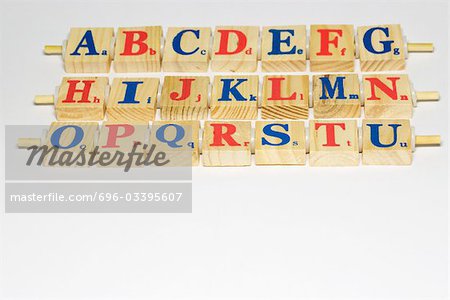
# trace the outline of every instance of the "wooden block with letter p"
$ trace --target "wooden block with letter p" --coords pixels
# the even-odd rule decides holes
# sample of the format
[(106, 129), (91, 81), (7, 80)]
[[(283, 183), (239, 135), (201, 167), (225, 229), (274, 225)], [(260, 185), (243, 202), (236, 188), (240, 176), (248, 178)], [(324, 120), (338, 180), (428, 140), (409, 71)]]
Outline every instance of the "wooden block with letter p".
[(231, 122), (215, 121), (206, 121), (204, 125), (202, 144), (202, 148), (203, 166), (247, 166), (251, 165), (251, 121), (235, 121)]

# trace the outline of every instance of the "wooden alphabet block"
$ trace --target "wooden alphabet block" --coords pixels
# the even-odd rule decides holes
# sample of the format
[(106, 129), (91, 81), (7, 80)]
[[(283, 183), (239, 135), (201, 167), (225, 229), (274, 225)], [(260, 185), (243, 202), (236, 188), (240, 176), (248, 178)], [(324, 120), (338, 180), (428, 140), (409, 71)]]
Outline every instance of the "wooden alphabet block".
[(147, 27), (118, 28), (118, 31), (114, 56), (114, 68), (116, 72), (159, 72), (161, 69), (161, 50), (162, 30), (162, 26), (151, 26)]
[(356, 120), (310, 120), (309, 127), (310, 151), (310, 166), (357, 166), (359, 163), (359, 151), (358, 130)]
[(209, 67), (210, 51), (211, 29), (208, 27), (195, 28), (185, 27), (169, 27), (167, 31), (162, 64), (164, 72), (207, 72)]
[(161, 118), (164, 120), (195, 120), (206, 119), (208, 114), (209, 77), (205, 76), (165, 76), (161, 97)]
[(375, 75), (367, 75), (363, 76), (364, 103), (365, 109), (365, 116), (368, 118), (412, 118), (413, 110), (412, 96), (409, 78), (404, 74), (379, 74)]
[(293, 26), (274, 26), (264, 27), (262, 31), (261, 55), (262, 69), (263, 72), (301, 72), (306, 71), (306, 26), (302, 25), (295, 25)]
[(392, 25), (362, 26), (357, 28), (358, 43), (361, 71), (365, 72), (395, 70), (404, 70), (406, 63), (406, 48), (403, 39), (401, 27), (397, 24)]
[(308, 75), (269, 75), (264, 76), (263, 83), (261, 114), (263, 119), (307, 119), (309, 112), (309, 79)]
[(159, 78), (115, 78), (113, 81), (107, 105), (107, 113), (109, 121), (124, 122), (128, 122), (132, 123), (137, 122), (148, 122), (155, 119), (155, 117), (157, 106), (157, 99), (159, 84)]
[(215, 76), (213, 86), (211, 100), (211, 119), (256, 119), (258, 114), (258, 98), (259, 79), (257, 75), (253, 75), (251, 76)]
[(412, 134), (409, 120), (394, 119), (392, 120), (366, 119), (363, 120), (362, 131), (363, 139), (362, 160), (364, 165), (410, 165), (412, 162), (412, 147), (411, 140)]
[(216, 121), (206, 121), (204, 125), (202, 148), (203, 166), (247, 166), (251, 165), (251, 122), (247, 121), (234, 121), (230, 122)]
[(255, 138), (255, 157), (256, 165), (304, 165), (306, 161), (306, 138), (304, 122), (300, 121), (256, 121)]
[(359, 118), (361, 114), (360, 85), (358, 75), (356, 74), (328, 74), (324, 75), (317, 75), (313, 76), (313, 104), (314, 118)]
[(310, 57), (310, 68), (312, 72), (333, 71), (337, 71), (350, 72), (354, 71), (355, 51), (354, 29), (352, 25), (311, 25), (310, 38), (310, 45), (309, 49)]
[(111, 50), (112, 52), (113, 47), (112, 43), (114, 34), (114, 28), (71, 28), (64, 55), (64, 61), (65, 71), (68, 73), (109, 73), (112, 57)]
[(255, 26), (220, 26), (215, 28), (213, 47), (211, 66), (212, 71), (219, 72), (253, 72), (257, 71), (258, 51), (259, 27)]
[(103, 120), (105, 113), (105, 100), (108, 87), (108, 77), (64, 77), (59, 88), (57, 100), (55, 107), (56, 116), (58, 120)]

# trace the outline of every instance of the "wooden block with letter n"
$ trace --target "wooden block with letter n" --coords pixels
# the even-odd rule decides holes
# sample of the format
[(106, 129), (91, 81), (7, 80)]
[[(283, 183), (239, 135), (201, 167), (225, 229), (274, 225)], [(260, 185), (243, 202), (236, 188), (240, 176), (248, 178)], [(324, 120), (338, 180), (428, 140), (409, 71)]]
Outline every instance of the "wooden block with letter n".
[(317, 75), (313, 76), (313, 104), (314, 118), (359, 118), (361, 114), (360, 85), (358, 75), (356, 74), (329, 74), (325, 75)]
[(220, 26), (215, 29), (213, 45), (213, 49), (211, 63), (211, 67), (212, 71), (221, 72), (254, 72), (257, 70), (258, 58), (258, 49), (259, 27), (255, 26)]
[(167, 76), (165, 77), (161, 96), (161, 118), (164, 120), (195, 120), (206, 119), (208, 114), (208, 103), (209, 83), (210, 81), (208, 76)]
[(274, 26), (264, 27), (262, 31), (261, 55), (262, 71), (265, 72), (301, 72), (306, 71), (306, 26), (302, 25), (295, 25), (293, 26)]
[(117, 37), (114, 56), (114, 68), (116, 72), (159, 72), (161, 68), (161, 50), (162, 30), (162, 26), (151, 26), (147, 27), (138, 27), (124, 28), (122, 27), (118, 29)]
[(64, 55), (64, 61), (65, 71), (68, 73), (109, 73), (112, 57), (112, 43), (114, 35), (114, 28), (71, 28)]
[(114, 78), (112, 85), (111, 90), (107, 104), (107, 113), (109, 121), (126, 122), (148, 122), (155, 119), (157, 104), (157, 97), (159, 85), (159, 78)]
[(304, 122), (302, 121), (281, 121), (256, 121), (255, 138), (255, 157), (256, 165), (304, 165), (306, 161), (306, 138)]
[(310, 36), (310, 45), (309, 49), (310, 67), (311, 71), (316, 72), (328, 71), (335, 72), (333, 71), (354, 72), (355, 51), (354, 29), (352, 25), (311, 25)]
[(311, 120), (309, 127), (309, 137), (310, 143), (309, 147), (310, 159), (310, 166), (357, 166), (359, 163), (359, 150), (358, 129), (356, 120)]
[(308, 75), (265, 75), (263, 81), (262, 101), (261, 108), (261, 114), (263, 119), (307, 119), (309, 112), (309, 79)]
[(249, 76), (215, 76), (214, 79), (211, 98), (211, 119), (256, 119), (258, 114), (258, 98), (259, 78), (256, 74)]
[(195, 28), (185, 27), (169, 27), (167, 31), (162, 63), (163, 69), (166, 72), (207, 72), (209, 67), (210, 51), (211, 29), (208, 27)]
[(251, 121), (236, 121), (230, 122), (216, 121), (206, 121), (204, 125), (202, 144), (202, 148), (203, 166), (249, 166), (251, 163)]

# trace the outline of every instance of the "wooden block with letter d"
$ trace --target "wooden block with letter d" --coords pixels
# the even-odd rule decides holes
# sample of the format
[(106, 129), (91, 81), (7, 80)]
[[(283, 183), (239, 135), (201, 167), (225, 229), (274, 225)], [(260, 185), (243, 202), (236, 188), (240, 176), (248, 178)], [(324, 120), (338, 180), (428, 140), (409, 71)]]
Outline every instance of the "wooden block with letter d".
[(202, 144), (202, 148), (203, 166), (249, 166), (251, 163), (251, 121), (234, 121), (230, 122), (216, 121), (206, 121), (204, 125)]
[(304, 121), (287, 121), (277, 120), (275, 121), (256, 121), (255, 136), (255, 157), (256, 165), (304, 165), (306, 161), (306, 139)]
[(359, 163), (359, 150), (358, 129), (356, 120), (310, 120), (309, 131), (309, 154), (310, 166), (357, 166)]

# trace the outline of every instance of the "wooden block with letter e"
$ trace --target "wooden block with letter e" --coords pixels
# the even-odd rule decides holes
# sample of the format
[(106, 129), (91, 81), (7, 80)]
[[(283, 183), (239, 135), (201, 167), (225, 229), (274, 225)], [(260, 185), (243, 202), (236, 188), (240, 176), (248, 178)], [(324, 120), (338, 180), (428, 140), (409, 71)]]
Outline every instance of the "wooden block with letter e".
[(202, 144), (202, 148), (203, 166), (249, 166), (251, 163), (251, 121), (234, 121), (230, 122), (216, 121), (206, 121), (204, 125)]
[(358, 129), (356, 120), (310, 120), (309, 131), (309, 140), (310, 166), (357, 166), (359, 163), (359, 152)]

